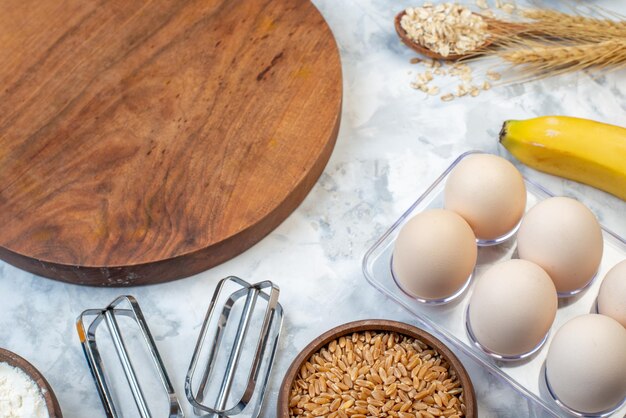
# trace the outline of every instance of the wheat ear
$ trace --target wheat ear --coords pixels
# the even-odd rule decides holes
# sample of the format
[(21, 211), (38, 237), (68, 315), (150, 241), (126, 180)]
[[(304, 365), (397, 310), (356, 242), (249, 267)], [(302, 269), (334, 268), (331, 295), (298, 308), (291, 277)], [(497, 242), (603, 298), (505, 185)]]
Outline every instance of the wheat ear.
[(546, 9), (526, 9), (521, 12), (523, 16), (532, 20), (523, 24), (529, 32), (557, 38), (582, 40), (589, 41), (599, 41), (617, 38), (626, 39), (626, 21), (622, 20), (603, 19), (579, 15), (574, 15)]
[(601, 70), (606, 69), (616, 69), (626, 67), (626, 38), (624, 39), (614, 39), (602, 42), (560, 46), (546, 46), (540, 45), (517, 49), (506, 49), (498, 51), (494, 54), (515, 66), (520, 68), (524, 72), (539, 76), (542, 72), (549, 76), (567, 72), (589, 69)]

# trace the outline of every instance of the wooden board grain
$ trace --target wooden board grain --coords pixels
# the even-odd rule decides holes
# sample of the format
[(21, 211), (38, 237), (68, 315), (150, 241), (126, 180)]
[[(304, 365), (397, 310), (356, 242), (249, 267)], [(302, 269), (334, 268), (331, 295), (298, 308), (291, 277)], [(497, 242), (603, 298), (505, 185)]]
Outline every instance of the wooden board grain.
[(320, 175), (334, 146), (340, 119), (342, 91), (341, 68), (336, 44), (324, 19), (308, 0), (123, 0), (3, 0), (0, 4), (0, 232), (0, 257), (16, 266), (47, 277), (80, 284), (111, 286), (155, 283), (195, 274), (239, 254), (271, 231), (298, 206)]

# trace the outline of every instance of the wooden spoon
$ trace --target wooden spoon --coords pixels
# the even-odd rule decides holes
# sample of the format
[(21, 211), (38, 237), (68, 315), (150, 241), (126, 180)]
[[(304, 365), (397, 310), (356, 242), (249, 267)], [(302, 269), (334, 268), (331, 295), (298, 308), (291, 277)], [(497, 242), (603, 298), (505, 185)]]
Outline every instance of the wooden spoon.
[[(436, 60), (454, 61), (478, 53), (477, 49), (463, 54), (451, 54), (444, 56), (412, 40), (401, 25), (401, 20), (406, 12), (402, 11), (395, 16), (395, 29), (400, 38), (403, 43), (415, 51), (423, 55)], [(523, 25), (506, 22), (490, 18), (474, 13), (473, 14), (481, 17), (487, 24), (487, 31), (494, 36), (487, 38), (480, 48), (482, 49), (486, 48), (492, 44), (498, 36), (504, 36), (502, 35), (513, 36), (527, 31)]]

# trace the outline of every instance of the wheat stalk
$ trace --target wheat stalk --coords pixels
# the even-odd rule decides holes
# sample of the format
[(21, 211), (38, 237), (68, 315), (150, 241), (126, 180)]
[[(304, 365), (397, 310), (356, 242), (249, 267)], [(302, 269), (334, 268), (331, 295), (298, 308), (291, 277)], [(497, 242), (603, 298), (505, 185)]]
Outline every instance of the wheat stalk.
[(626, 22), (623, 17), (613, 13), (600, 13), (595, 8), (593, 15), (569, 14), (547, 9), (534, 8), (522, 11), (522, 16), (528, 20), (521, 22), (489, 22), (494, 32), (492, 44), (478, 50), (465, 58), (471, 61), (484, 56), (500, 58), (508, 65), (508, 69), (517, 70), (519, 78), (510, 82), (528, 81), (571, 72), (585, 70), (592, 74), (626, 68)]
[(589, 41), (600, 41), (618, 38), (626, 39), (626, 22), (622, 20), (604, 19), (578, 15), (569, 14), (547, 9), (526, 9), (521, 12), (522, 16), (532, 20), (523, 24), (529, 32), (545, 37), (546, 36), (555, 38), (570, 39)]
[(574, 71), (587, 70), (600, 70), (617, 69), (626, 67), (626, 38), (622, 38), (593, 43), (586, 43), (561, 46), (553, 46), (535, 43), (531, 41), (519, 41), (527, 46), (515, 48), (507, 48), (496, 51), (492, 54), (510, 63), (513, 67), (517, 67), (526, 74), (537, 77), (550, 76)]

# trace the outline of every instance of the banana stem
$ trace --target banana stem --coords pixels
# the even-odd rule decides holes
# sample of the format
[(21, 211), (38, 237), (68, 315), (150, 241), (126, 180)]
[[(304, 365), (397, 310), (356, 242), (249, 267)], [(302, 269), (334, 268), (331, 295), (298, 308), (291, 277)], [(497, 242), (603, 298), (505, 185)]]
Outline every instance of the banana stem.
[(503, 139), (506, 137), (507, 133), (508, 125), (510, 121), (508, 119), (506, 122), (505, 120), (500, 131), (499, 136), (499, 142), (502, 143)]

